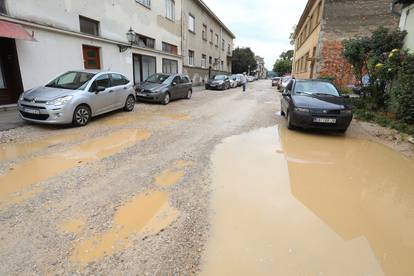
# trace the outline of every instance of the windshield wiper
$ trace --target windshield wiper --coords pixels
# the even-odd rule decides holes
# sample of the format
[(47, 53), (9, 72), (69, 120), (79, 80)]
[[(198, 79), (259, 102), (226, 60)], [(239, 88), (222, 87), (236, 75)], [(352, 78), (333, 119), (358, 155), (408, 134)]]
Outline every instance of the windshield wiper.
[(314, 95), (319, 95), (328, 96), (337, 97), (339, 96), (331, 94), (325, 93), (314, 93)]

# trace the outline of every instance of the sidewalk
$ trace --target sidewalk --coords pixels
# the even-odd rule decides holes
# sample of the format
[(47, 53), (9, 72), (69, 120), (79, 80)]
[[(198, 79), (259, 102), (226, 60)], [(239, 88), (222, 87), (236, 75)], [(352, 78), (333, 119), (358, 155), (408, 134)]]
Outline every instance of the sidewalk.
[(23, 125), (24, 123), (22, 119), (21, 119), (17, 109), (14, 110), (0, 111), (0, 131), (3, 131), (19, 127)]

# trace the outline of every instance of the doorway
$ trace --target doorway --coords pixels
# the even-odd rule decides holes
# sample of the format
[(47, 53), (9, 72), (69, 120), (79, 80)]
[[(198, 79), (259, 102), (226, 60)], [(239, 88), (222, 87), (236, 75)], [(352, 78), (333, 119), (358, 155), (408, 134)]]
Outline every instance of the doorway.
[(13, 104), (17, 102), (20, 95), (23, 91), (23, 87), (21, 77), (19, 64), (16, 47), (15, 40), (13, 39), (0, 37), (0, 105)]
[(137, 84), (144, 81), (150, 76), (156, 73), (156, 58), (151, 56), (141, 55), (137, 54), (133, 54), (133, 65), (134, 79), (134, 83)]

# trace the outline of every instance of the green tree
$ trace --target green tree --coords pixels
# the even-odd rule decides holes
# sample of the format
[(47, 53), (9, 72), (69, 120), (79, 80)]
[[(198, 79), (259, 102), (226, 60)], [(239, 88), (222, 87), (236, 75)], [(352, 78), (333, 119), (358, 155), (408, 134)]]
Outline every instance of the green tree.
[(293, 50), (289, 50), (285, 52), (282, 52), (282, 54), (280, 54), (279, 59), (277, 59), (273, 67), (273, 71), (277, 73), (280, 76), (282, 76), (286, 74), (291, 73), (292, 65), (293, 54)]
[(344, 56), (347, 60), (352, 66), (353, 72), (356, 78), (360, 81), (362, 80), (362, 73), (367, 64), (368, 54), (370, 50), (369, 39), (367, 38), (352, 38), (354, 39), (345, 40), (343, 43), (344, 49), (344, 53), (343, 51)]
[(238, 47), (233, 51), (232, 66), (232, 73), (235, 74), (246, 72), (255, 70), (257, 68), (257, 64), (255, 56), (255, 54), (249, 47), (243, 48)]

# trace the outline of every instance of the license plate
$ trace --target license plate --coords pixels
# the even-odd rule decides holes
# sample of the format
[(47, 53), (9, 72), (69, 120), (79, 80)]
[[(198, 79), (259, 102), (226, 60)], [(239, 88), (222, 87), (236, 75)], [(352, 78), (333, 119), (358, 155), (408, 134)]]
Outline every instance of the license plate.
[(32, 114), (38, 114), (36, 115), (40, 114), (39, 110), (26, 108), (25, 107), (24, 112)]
[(315, 118), (314, 117), (313, 122), (318, 123), (325, 123), (334, 124), (336, 123), (336, 119), (332, 118)]

